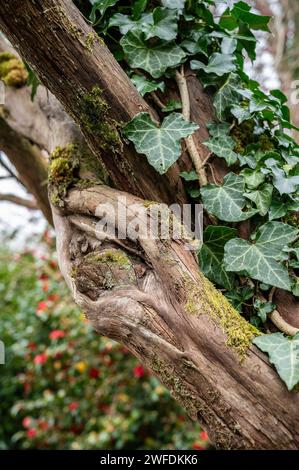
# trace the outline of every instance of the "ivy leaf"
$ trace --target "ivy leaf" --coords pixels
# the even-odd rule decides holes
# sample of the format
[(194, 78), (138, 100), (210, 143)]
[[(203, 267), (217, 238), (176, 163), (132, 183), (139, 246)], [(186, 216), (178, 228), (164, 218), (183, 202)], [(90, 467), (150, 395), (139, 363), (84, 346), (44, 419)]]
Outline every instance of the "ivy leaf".
[(210, 74), (215, 74), (218, 76), (222, 76), (226, 74), (235, 70), (236, 66), (234, 62), (236, 58), (232, 55), (227, 54), (213, 53), (210, 59), (208, 64), (206, 65), (199, 61), (196, 60), (190, 61), (191, 69), (198, 70), (202, 69), (205, 73)]
[(139, 19), (142, 13), (145, 9), (147, 5), (148, 1), (149, 0), (136, 0), (133, 5), (132, 8), (132, 13), (134, 20), (135, 20)]
[(260, 215), (262, 216), (266, 215), (269, 209), (271, 203), (273, 188), (274, 187), (270, 184), (265, 183), (265, 184), (261, 186), (258, 190), (248, 193), (245, 194), (245, 197), (249, 199), (255, 203)]
[(246, 302), (248, 300), (252, 298), (254, 294), (254, 290), (250, 287), (246, 286), (239, 288), (235, 286), (234, 286), (233, 290), (229, 292), (225, 293), (225, 295), (230, 301), (237, 311), (241, 313), (242, 312), (242, 308)]
[(224, 120), (225, 118), (227, 108), (238, 103), (240, 99), (240, 95), (238, 91), (240, 87), (239, 78), (234, 74), (230, 74), (226, 81), (218, 91), (215, 95), (214, 100), (214, 104), (216, 111), (217, 116), (219, 120)]
[(222, 226), (209, 226), (204, 230), (203, 237), (203, 244), (198, 254), (200, 267), (205, 276), (213, 282), (224, 287), (229, 290), (233, 289), (234, 275), (226, 271), (223, 264), (224, 247), (227, 242), (228, 241), (236, 236), (237, 230), (233, 228)]
[(291, 290), (291, 285), (289, 276), (286, 267), (276, 260), (279, 259), (282, 249), (296, 238), (298, 230), (286, 224), (279, 222), (266, 222), (257, 232), (254, 244), (238, 238), (229, 241), (225, 246), (224, 263), (227, 270), (235, 272), (245, 272), (252, 278), (282, 289)]
[(99, 0), (95, 2), (93, 0), (93, 6), (90, 15), (90, 19), (94, 24), (96, 21), (96, 13), (99, 11), (101, 15), (102, 16), (103, 16), (108, 8), (113, 6), (120, 0)]
[(185, 56), (184, 52), (180, 47), (175, 44), (167, 43), (168, 44), (162, 43), (155, 46), (148, 46), (143, 39), (143, 33), (139, 31), (129, 31), (120, 41), (129, 64), (133, 68), (139, 68), (144, 70), (151, 74), (155, 78), (160, 78), (169, 67), (175, 67), (181, 63)]
[(231, 37), (224, 37), (221, 44), (221, 53), (226, 55), (230, 55), (234, 53), (236, 49), (237, 45), (237, 40)]
[(171, 112), (173, 111), (182, 109), (182, 103), (179, 101), (172, 99), (170, 99), (167, 103), (165, 107), (163, 109), (162, 107), (162, 112), (167, 113), (167, 112)]
[(231, 114), (237, 119), (239, 124), (240, 124), (246, 120), (250, 119), (252, 115), (248, 108), (237, 105), (234, 105), (230, 110)]
[(180, 173), (180, 176), (186, 181), (198, 181), (198, 173), (197, 175), (196, 171), (192, 170), (191, 172), (184, 172)]
[(243, 177), (230, 173), (224, 177), (222, 186), (210, 184), (201, 188), (201, 193), (205, 209), (210, 213), (222, 220), (229, 222), (236, 222), (248, 219), (250, 217), (256, 212), (256, 210), (252, 210), (245, 212), (241, 211), (245, 207), (246, 200), (243, 195), (245, 191), (245, 187)]
[(291, 194), (295, 192), (299, 183), (299, 176), (286, 176), (285, 171), (277, 165), (279, 164), (275, 159), (271, 158), (265, 161), (266, 167), (270, 168), (273, 175), (273, 184), (278, 191), (281, 195), (286, 194)]
[(259, 30), (269, 32), (268, 24), (271, 18), (270, 16), (258, 15), (250, 12), (251, 6), (241, 0), (240, 2), (236, 3), (231, 11), (231, 13), (236, 19), (240, 20), (248, 25), (250, 29)]
[(269, 302), (261, 301), (260, 299), (256, 299), (254, 302), (254, 307), (257, 311), (257, 314), (263, 323), (265, 323), (267, 319), (267, 315), (275, 310), (276, 306), (276, 305), (271, 302)]
[(167, 116), (163, 121), (160, 127), (155, 124), (148, 113), (141, 112), (130, 121), (124, 129), (124, 133), (127, 138), (133, 142), (138, 153), (145, 154), (150, 164), (161, 174), (165, 173), (169, 168), (179, 157), (181, 153), (181, 139), (187, 137), (197, 130), (199, 126), (191, 122), (186, 121), (180, 113), (173, 113)]
[(145, 26), (152, 23), (152, 13), (146, 13), (142, 14), (140, 19), (136, 21), (131, 18), (127, 15), (120, 13), (116, 13), (110, 18), (109, 23), (109, 27), (118, 27), (122, 35), (126, 34), (131, 30), (138, 30), (141, 32)]
[(287, 213), (289, 209), (288, 208), (288, 204), (283, 202), (283, 201), (277, 199), (273, 199), (271, 205), (269, 209), (269, 218), (270, 222), (272, 220), (278, 219), (285, 216)]
[(208, 126), (212, 135), (212, 136), (209, 140), (204, 142), (204, 145), (212, 152), (217, 156), (225, 159), (229, 167), (238, 161), (238, 154), (233, 151), (236, 145), (235, 141), (228, 134), (229, 126), (223, 126), (223, 124), (218, 125)]
[(175, 9), (181, 12), (184, 9), (185, 3), (186, 0), (162, 0), (162, 2), (161, 2), (163, 6), (168, 8), (171, 9)]
[(141, 95), (142, 96), (153, 91), (159, 90), (163, 92), (164, 92), (165, 88), (165, 86), (164, 82), (156, 82), (145, 77), (146, 76), (134, 74), (131, 78), (134, 84), (138, 91)]
[(175, 39), (178, 33), (177, 14), (175, 10), (171, 10), (166, 8), (157, 7), (153, 12), (153, 20), (152, 24), (145, 25), (143, 30), (145, 34), (145, 39), (149, 39), (153, 37), (157, 37), (163, 40), (167, 41), (171, 41)]
[(292, 390), (299, 380), (299, 333), (292, 337), (287, 337), (280, 333), (274, 333), (267, 335), (261, 336), (254, 338), (253, 343), (264, 352), (268, 353), (270, 362), (274, 365), (279, 375), (287, 386), (288, 390)]
[(240, 172), (240, 173), (243, 177), (246, 185), (249, 189), (255, 189), (261, 184), (265, 181), (265, 175), (257, 169), (255, 169), (245, 168), (245, 169)]

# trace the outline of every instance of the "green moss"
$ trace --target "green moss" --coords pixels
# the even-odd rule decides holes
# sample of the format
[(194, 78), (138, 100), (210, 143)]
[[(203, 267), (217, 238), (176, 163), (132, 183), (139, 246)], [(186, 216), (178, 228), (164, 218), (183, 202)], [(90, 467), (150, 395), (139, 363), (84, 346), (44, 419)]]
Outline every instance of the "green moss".
[(96, 252), (88, 254), (85, 258), (85, 260), (89, 262), (100, 263), (115, 263), (119, 266), (125, 268), (130, 268), (131, 266), (131, 262), (127, 256), (126, 257), (125, 253), (120, 250), (107, 250), (103, 252)]
[(261, 335), (261, 332), (248, 322), (236, 311), (225, 297), (214, 287), (212, 283), (208, 280), (200, 273), (201, 280), (198, 284), (191, 280), (185, 279), (185, 287), (187, 294), (187, 300), (185, 306), (186, 311), (191, 314), (200, 314), (204, 312), (211, 316), (216, 323), (219, 324), (227, 336), (227, 346), (232, 347), (238, 354), (241, 360), (245, 358), (247, 349), (249, 348), (254, 337)]
[(150, 207), (150, 206), (158, 204), (156, 201), (146, 200), (143, 201), (143, 206), (146, 208)]
[(274, 144), (269, 136), (265, 133), (259, 137), (259, 143), (262, 151), (265, 151), (263, 152), (274, 150), (275, 147)]
[(85, 40), (85, 47), (91, 54), (93, 51), (94, 45), (97, 38), (97, 34), (93, 32), (89, 32)]
[(293, 226), (297, 228), (299, 228), (299, 213), (297, 212), (292, 212), (294, 211), (290, 212), (283, 218), (283, 222)]
[(103, 98), (103, 91), (98, 87), (96, 86), (92, 88), (91, 93), (86, 93), (81, 100), (80, 107), (81, 110), (80, 117), (83, 127), (95, 137), (98, 139), (100, 147), (104, 150), (111, 150), (118, 153), (121, 149), (121, 140), (117, 128), (119, 125), (108, 117), (109, 106)]
[(254, 121), (252, 120), (247, 120), (232, 129), (231, 134), (232, 138), (235, 140), (236, 144), (234, 151), (241, 154), (245, 151), (246, 146), (254, 142), (254, 137), (253, 133), (254, 127)]
[(20, 87), (26, 85), (28, 78), (28, 73), (22, 61), (15, 56), (9, 52), (4, 52), (0, 54), (0, 78), (6, 85), (14, 87)]

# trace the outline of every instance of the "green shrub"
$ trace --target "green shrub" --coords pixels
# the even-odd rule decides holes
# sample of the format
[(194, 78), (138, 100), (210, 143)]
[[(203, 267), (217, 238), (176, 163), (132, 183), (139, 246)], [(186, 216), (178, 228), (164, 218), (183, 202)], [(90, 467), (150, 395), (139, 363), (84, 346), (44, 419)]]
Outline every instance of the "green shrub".
[(167, 391), (154, 376), (150, 375), (122, 346), (95, 334), (82, 313), (73, 303), (58, 270), (51, 250), (41, 257), (29, 252), (15, 255), (2, 251), (0, 255), (0, 337), (6, 347), (6, 364), (0, 366), (0, 447), (6, 449), (17, 448), (86, 449), (200, 449), (206, 445), (207, 436), (198, 426), (190, 421), (172, 399)]

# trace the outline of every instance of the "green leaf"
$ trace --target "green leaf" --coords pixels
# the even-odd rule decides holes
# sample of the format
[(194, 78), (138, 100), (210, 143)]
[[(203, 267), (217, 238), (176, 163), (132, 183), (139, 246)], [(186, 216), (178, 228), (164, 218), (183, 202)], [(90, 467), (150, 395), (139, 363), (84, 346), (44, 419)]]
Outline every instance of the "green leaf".
[(163, 109), (162, 107), (162, 112), (167, 113), (167, 112), (171, 112), (173, 111), (182, 109), (182, 103), (179, 101), (172, 99), (170, 99), (167, 103), (165, 107)]
[(153, 12), (153, 20), (152, 24), (145, 25), (143, 30), (145, 34), (145, 39), (149, 39), (153, 37), (157, 37), (163, 40), (167, 41), (171, 41), (175, 39), (178, 33), (177, 14), (175, 10), (171, 10), (166, 8), (157, 7)]
[(126, 137), (133, 142), (138, 153), (145, 154), (150, 164), (161, 174), (165, 173), (169, 168), (179, 157), (181, 153), (181, 139), (190, 135), (198, 129), (198, 125), (187, 121), (183, 118), (182, 114), (176, 113), (172, 113), (164, 119), (160, 127), (155, 124), (148, 113), (142, 112), (133, 118), (126, 126), (123, 131)]
[(267, 315), (275, 310), (276, 306), (276, 305), (271, 302), (261, 301), (260, 299), (256, 299), (254, 302), (254, 307), (257, 311), (257, 314), (262, 321), (264, 323), (265, 323), (267, 319)]
[(186, 181), (198, 181), (198, 173), (197, 175), (196, 171), (192, 170), (191, 172), (184, 172), (180, 173), (180, 176)]
[(247, 107), (243, 107), (238, 105), (234, 105), (230, 110), (231, 114), (237, 119), (239, 124), (240, 124), (246, 120), (250, 119), (252, 115), (252, 114)]
[(236, 3), (234, 7), (230, 13), (237, 19), (242, 21), (247, 24), (251, 29), (264, 31), (269, 32), (268, 24), (271, 18), (270, 16), (257, 15), (250, 12), (250, 7), (247, 3), (241, 2)]
[(271, 169), (273, 176), (273, 183), (274, 187), (278, 190), (281, 195), (286, 194), (291, 194), (296, 191), (299, 184), (299, 176), (286, 176), (285, 171), (281, 168), (280, 168), (278, 163), (275, 159), (271, 158), (265, 161), (266, 166)]
[(277, 261), (281, 255), (282, 249), (294, 240), (298, 234), (298, 230), (286, 224), (279, 222), (267, 222), (256, 233), (255, 243), (251, 243), (237, 238), (229, 241), (225, 247), (224, 263), (227, 270), (235, 272), (246, 273), (252, 278), (282, 289), (291, 290), (290, 279), (286, 267)]
[(229, 222), (236, 222), (248, 219), (250, 217), (256, 212), (256, 210), (252, 210), (245, 212), (241, 211), (245, 207), (246, 200), (243, 195), (245, 191), (245, 187), (243, 177), (230, 173), (224, 177), (223, 184), (220, 186), (210, 184), (201, 188), (201, 193), (205, 209), (210, 213), (222, 220)]
[(283, 201), (277, 199), (273, 199), (271, 205), (269, 209), (269, 218), (270, 222), (272, 220), (278, 219), (285, 216), (287, 214), (288, 210), (288, 204), (283, 202)]
[(90, 14), (90, 19), (94, 24), (96, 21), (96, 13), (99, 11), (101, 15), (102, 16), (103, 16), (108, 8), (113, 6), (120, 0), (100, 0), (92, 3), (94, 3)]
[(198, 254), (200, 267), (205, 276), (213, 282), (226, 288), (227, 289), (233, 289), (234, 274), (226, 272), (223, 264), (224, 248), (227, 241), (235, 237), (237, 233), (237, 230), (229, 227), (215, 226), (209, 226), (204, 230), (203, 237), (203, 244)]
[(230, 55), (234, 53), (236, 49), (237, 45), (237, 40), (231, 37), (224, 37), (221, 44), (221, 53), (226, 55)]
[(278, 373), (287, 386), (288, 390), (292, 390), (299, 380), (299, 332), (293, 337), (287, 337), (280, 333), (274, 333), (272, 334), (257, 337), (252, 341), (256, 346), (264, 352), (268, 353), (270, 362), (275, 366)]
[(180, 47), (175, 44), (169, 43), (162, 43), (155, 46), (150, 46), (146, 44), (143, 38), (143, 33), (138, 31), (129, 31), (120, 41), (129, 64), (133, 68), (139, 68), (144, 70), (151, 74), (155, 78), (161, 77), (168, 68), (175, 67), (181, 63), (185, 56), (184, 52)]
[(145, 9), (147, 5), (148, 1), (149, 0), (136, 0), (133, 5), (132, 8), (132, 12), (133, 18), (134, 20), (138, 20)]
[(254, 294), (254, 290), (250, 287), (249, 286), (239, 287), (234, 286), (233, 290), (229, 292), (225, 293), (225, 295), (230, 301), (234, 307), (235, 308), (241, 313), (242, 312), (242, 308), (246, 302), (248, 300), (252, 298)]
[(232, 55), (216, 53), (213, 53), (210, 59), (208, 64), (206, 65), (201, 62), (193, 59), (190, 63), (191, 69), (195, 70), (199, 70), (201, 69), (208, 74), (215, 74), (219, 76), (222, 76), (226, 74), (235, 70), (236, 66), (234, 62), (236, 58)]
[(142, 96), (153, 91), (159, 90), (163, 92), (164, 92), (165, 88), (165, 86), (164, 82), (156, 82), (145, 77), (146, 76), (134, 74), (131, 78), (134, 84), (138, 91), (141, 95)]
[(184, 8), (185, 2), (187, 0), (162, 0), (162, 2), (161, 2), (163, 6), (171, 9), (175, 9), (181, 12)]
[(265, 176), (260, 170), (256, 169), (255, 169), (246, 168), (240, 172), (240, 175), (242, 175), (244, 179), (247, 188), (251, 189), (255, 189), (261, 184), (265, 181)]
[(271, 202), (272, 197), (273, 187), (271, 184), (265, 183), (265, 184), (261, 186), (258, 190), (248, 193), (245, 194), (245, 197), (249, 199), (255, 203), (259, 213), (261, 216), (265, 216), (267, 213), (269, 209)]
[(226, 111), (228, 107), (232, 106), (239, 103), (241, 97), (238, 91), (240, 87), (240, 82), (238, 77), (234, 74), (230, 74), (228, 78), (222, 87), (218, 91), (215, 95), (214, 100), (214, 104), (216, 111), (217, 116), (219, 120), (224, 120), (226, 115)]
[(222, 124), (218, 124), (220, 125), (207, 126), (209, 129), (212, 136), (208, 141), (203, 142), (206, 147), (217, 156), (226, 160), (228, 166), (233, 165), (238, 159), (238, 154), (233, 151), (236, 145), (235, 141), (228, 134), (229, 130), (229, 126), (225, 126)]

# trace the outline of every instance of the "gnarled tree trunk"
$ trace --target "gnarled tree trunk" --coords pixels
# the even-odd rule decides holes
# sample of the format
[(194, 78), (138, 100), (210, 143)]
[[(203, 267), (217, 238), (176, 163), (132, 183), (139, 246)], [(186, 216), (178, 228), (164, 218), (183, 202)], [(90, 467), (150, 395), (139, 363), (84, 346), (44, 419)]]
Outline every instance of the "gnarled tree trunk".
[[(140, 111), (149, 109), (104, 44), (96, 39), (91, 52), (86, 46), (85, 40), (92, 32), (70, 0), (23, 0), (11, 0), (0, 5), (0, 27), (20, 53), (34, 68), (42, 81), (60, 101), (79, 126), (94, 155), (107, 169), (114, 188), (92, 183), (88, 188), (72, 188), (63, 199), (63, 209), (53, 208), (60, 267), (77, 303), (83, 308), (97, 331), (123, 343), (151, 369), (171, 391), (193, 419), (198, 419), (217, 447), (239, 449), (297, 449), (299, 444), (298, 395), (288, 392), (263, 354), (250, 344), (257, 331), (232, 308), (226, 299), (200, 272), (192, 252), (186, 249), (189, 240), (146, 239), (142, 234), (153, 217), (147, 199), (168, 203), (176, 201), (183, 204), (187, 199), (179, 175), (179, 168), (176, 164), (166, 176), (158, 176), (144, 159), (135, 153), (134, 148), (122, 139), (116, 121), (127, 122)], [(141, 221), (141, 234), (137, 241), (128, 236), (126, 240), (116, 240), (97, 236), (97, 222), (102, 218), (97, 211), (99, 204), (110, 204), (117, 214), (119, 196), (125, 197), (123, 204), (129, 206), (133, 203), (146, 212), (145, 222)], [(211, 114), (209, 99), (203, 93), (199, 83), (192, 82), (193, 89), (191, 107), (192, 119), (198, 122), (204, 116), (208, 119)], [(206, 132), (202, 122), (199, 138)]]

